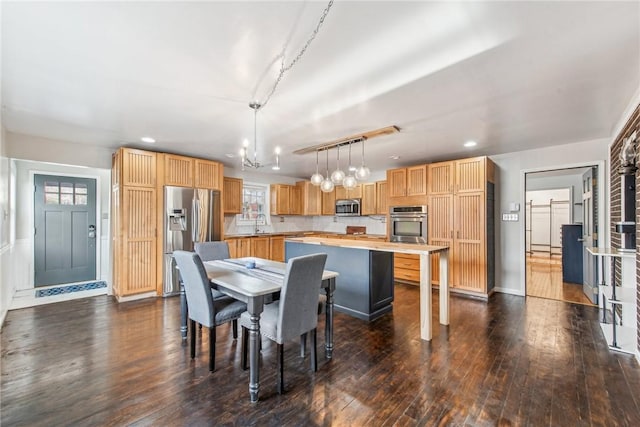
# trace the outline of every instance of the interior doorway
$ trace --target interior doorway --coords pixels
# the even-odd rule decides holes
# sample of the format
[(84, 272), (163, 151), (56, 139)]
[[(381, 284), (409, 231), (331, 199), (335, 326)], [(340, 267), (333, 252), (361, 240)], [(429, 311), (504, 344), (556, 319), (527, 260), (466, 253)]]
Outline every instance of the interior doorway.
[(525, 173), (525, 219), (526, 295), (589, 305), (597, 304), (597, 287), (591, 257), (586, 251), (586, 246), (596, 246), (597, 216), (596, 178), (598, 174), (596, 165)]

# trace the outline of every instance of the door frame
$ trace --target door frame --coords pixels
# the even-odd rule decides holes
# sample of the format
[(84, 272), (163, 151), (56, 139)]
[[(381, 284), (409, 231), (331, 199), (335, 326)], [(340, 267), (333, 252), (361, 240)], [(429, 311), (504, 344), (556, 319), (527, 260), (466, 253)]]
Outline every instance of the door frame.
[[(37, 170), (33, 169), (29, 171), (29, 185), (31, 189), (35, 189), (35, 175), (63, 176), (94, 179), (96, 182), (96, 234), (98, 238), (96, 244), (96, 281), (101, 280), (102, 272), (101, 260), (102, 256), (102, 213), (101, 198), (102, 194), (101, 187), (101, 177), (98, 175), (69, 173), (46, 170)], [(29, 236), (30, 259), (31, 263), (29, 273), (29, 283), (34, 290), (35, 288), (35, 254), (34, 250), (35, 246), (35, 204), (33, 194), (29, 197), (28, 220), (31, 226), (31, 232)], [(106, 280), (107, 284), (106, 293), (112, 294), (110, 280)], [(108, 222), (107, 231), (109, 233), (110, 222)], [(65, 284), (49, 286), (51, 287), (60, 286), (64, 286)], [(108, 234), (107, 236), (107, 244), (110, 244)], [(48, 288), (48, 286), (43, 286), (42, 289)]]
[[(520, 206), (526, 206), (526, 176), (528, 173), (563, 170), (567, 169), (591, 167), (598, 167), (597, 177), (599, 185), (597, 194), (598, 212), (598, 247), (606, 247), (610, 246), (610, 235), (605, 231), (609, 230), (609, 217), (610, 205), (605, 203), (605, 200), (610, 200), (608, 196), (609, 186), (609, 175), (606, 162), (601, 160), (576, 163), (526, 169), (520, 170)], [(520, 282), (523, 296), (526, 296), (526, 233), (525, 220), (523, 216), (523, 221), (519, 221), (519, 225), (521, 240), (520, 251), (521, 249), (520, 266)], [(605, 265), (605, 274), (608, 274), (609, 266)]]

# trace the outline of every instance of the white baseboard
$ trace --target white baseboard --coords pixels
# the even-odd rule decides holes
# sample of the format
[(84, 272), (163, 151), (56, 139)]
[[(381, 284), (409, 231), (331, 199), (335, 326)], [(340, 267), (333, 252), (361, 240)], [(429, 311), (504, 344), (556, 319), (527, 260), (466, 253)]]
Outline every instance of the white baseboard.
[(116, 297), (119, 303), (132, 301), (142, 299), (153, 297), (157, 297), (158, 296), (156, 292), (155, 291), (151, 291), (151, 292), (144, 293), (128, 296), (124, 296)]
[(107, 288), (98, 288), (89, 290), (42, 297), (35, 297), (35, 289), (17, 291), (9, 309), (12, 310), (25, 308), (71, 300), (97, 296), (102, 295), (107, 295)]
[(515, 289), (498, 287), (494, 287), (493, 291), (496, 292), (524, 297), (525, 295), (524, 291), (519, 290)]

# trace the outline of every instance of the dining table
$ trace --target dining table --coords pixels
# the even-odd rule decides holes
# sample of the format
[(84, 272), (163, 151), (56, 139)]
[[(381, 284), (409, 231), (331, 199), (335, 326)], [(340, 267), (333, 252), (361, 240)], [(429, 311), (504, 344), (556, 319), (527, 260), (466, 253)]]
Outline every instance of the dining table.
[[(259, 379), (260, 323), (260, 317), (264, 307), (266, 297), (280, 291), (282, 287), (287, 264), (282, 262), (252, 257), (247, 257), (203, 262), (209, 279), (213, 285), (221, 292), (246, 303), (251, 322), (249, 330), (249, 390), (251, 402), (258, 402), (260, 386)], [(322, 277), (321, 286), (326, 295), (325, 314), (325, 355), (327, 359), (331, 359), (333, 350), (333, 325), (334, 295), (337, 272), (325, 270)]]

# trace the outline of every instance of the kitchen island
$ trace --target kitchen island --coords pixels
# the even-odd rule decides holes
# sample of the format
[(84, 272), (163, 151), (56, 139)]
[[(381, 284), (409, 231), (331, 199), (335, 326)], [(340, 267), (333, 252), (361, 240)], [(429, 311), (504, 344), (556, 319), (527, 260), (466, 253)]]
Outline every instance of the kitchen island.
[[(420, 255), (420, 313), (421, 339), (429, 341), (432, 336), (432, 316), (431, 303), (432, 299), (431, 274), (431, 254), (440, 253), (440, 285), (439, 289), (440, 317), (440, 324), (449, 325), (448, 247), (419, 244), (396, 243), (361, 240), (339, 239), (312, 237), (287, 238), (285, 244), (285, 253), (286, 259), (296, 256), (313, 253), (328, 253), (326, 268), (340, 273), (336, 287), (336, 294), (357, 298), (362, 297), (362, 283), (369, 283), (368, 301), (370, 309), (369, 321), (391, 310), (392, 292), (392, 281), (391, 285), (391, 298), (387, 298), (387, 277), (385, 272), (388, 268), (387, 262), (390, 262), (392, 271), (393, 262), (385, 259), (379, 253), (389, 253), (391, 259), (394, 252)], [(367, 258), (371, 261), (368, 270), (355, 271), (360, 274), (360, 279), (355, 281), (355, 285), (346, 280), (347, 276), (353, 279), (355, 269), (363, 266), (362, 261)], [(338, 311), (354, 310), (353, 306), (345, 309), (338, 301), (335, 306)], [(352, 250), (346, 253), (338, 249)], [(380, 261), (382, 265), (378, 266), (376, 261)], [(357, 306), (354, 311), (359, 311)]]

